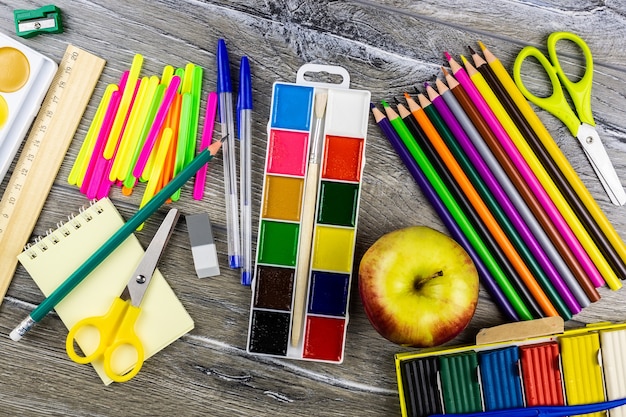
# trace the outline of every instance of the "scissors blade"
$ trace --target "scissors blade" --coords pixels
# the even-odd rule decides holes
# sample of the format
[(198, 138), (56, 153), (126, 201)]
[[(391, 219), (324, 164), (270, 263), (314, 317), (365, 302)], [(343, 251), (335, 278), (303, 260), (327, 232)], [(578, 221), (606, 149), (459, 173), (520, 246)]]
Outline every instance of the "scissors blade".
[(619, 206), (626, 204), (626, 193), (613, 166), (597, 132), (595, 128), (585, 123), (581, 123), (576, 136), (580, 143), (596, 174), (599, 178), (612, 203)]
[(151, 280), (159, 260), (167, 244), (177, 222), (179, 217), (179, 213), (177, 209), (171, 209), (166, 216), (161, 225), (155, 234), (138, 266), (132, 275), (125, 289), (124, 293), (128, 292), (132, 305), (138, 307), (140, 304)]

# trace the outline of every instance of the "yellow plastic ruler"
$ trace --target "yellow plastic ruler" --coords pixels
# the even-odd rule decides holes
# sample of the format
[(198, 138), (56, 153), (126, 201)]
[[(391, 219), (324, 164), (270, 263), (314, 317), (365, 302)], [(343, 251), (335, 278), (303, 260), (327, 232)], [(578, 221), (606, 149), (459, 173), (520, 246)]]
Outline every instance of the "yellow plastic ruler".
[(68, 45), (58, 69), (31, 129), (0, 202), (0, 304), (15, 272), (17, 264), (17, 257), (29, 239), (84, 112), (104, 67), (104, 60), (72, 45)]

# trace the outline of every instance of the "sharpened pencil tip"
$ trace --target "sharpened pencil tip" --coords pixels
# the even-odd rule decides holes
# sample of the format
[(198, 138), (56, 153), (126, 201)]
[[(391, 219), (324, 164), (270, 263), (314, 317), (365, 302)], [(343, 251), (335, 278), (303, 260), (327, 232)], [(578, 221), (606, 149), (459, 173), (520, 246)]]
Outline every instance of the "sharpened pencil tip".
[(444, 76), (448, 76), (449, 74), (449, 73), (446, 68), (442, 66), (441, 69), (444, 75)]
[(371, 109), (375, 108), (375, 104), (372, 102), (370, 102), (370, 109)]
[(423, 88), (428, 88), (429, 87), (429, 83), (428, 82), (424, 82), (423, 86), (425, 87)]
[(472, 55), (476, 54), (476, 52), (472, 47), (468, 45), (468, 49), (469, 49), (471, 55)]
[(390, 107), (388, 103), (384, 100), (381, 100), (381, 102), (382, 106), (386, 108)]
[(449, 62), (452, 58), (450, 54), (446, 51), (444, 51), (444, 55)]
[(410, 98), (410, 97), (409, 93), (405, 92), (403, 94), (405, 98), (408, 98), (406, 99)]
[(485, 44), (481, 41), (479, 41), (477, 42), (479, 46), (481, 49), (481, 50), (485, 51), (483, 50), (487, 49)]

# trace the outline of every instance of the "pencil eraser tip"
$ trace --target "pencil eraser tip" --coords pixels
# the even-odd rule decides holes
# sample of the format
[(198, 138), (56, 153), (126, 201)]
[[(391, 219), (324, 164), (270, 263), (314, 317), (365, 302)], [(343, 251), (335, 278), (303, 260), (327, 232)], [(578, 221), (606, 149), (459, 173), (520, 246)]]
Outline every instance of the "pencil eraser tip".
[(18, 330), (19, 329), (16, 329), (12, 330), (9, 336), (12, 340), (17, 342), (17, 341), (21, 340), (22, 336)]

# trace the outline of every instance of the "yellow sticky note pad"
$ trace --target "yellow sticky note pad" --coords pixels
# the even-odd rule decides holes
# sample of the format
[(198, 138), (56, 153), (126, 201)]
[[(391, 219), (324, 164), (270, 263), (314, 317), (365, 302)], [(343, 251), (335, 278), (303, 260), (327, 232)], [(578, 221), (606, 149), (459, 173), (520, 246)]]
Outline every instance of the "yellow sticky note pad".
[(353, 254), (355, 233), (354, 229), (325, 226), (318, 225), (315, 231), (312, 255), (312, 269), (327, 270), (350, 273), (352, 269)]
[[(18, 259), (46, 297), (49, 295), (124, 224), (124, 220), (108, 198), (103, 198), (79, 213), (21, 253)], [(54, 308), (68, 330), (83, 318), (103, 315), (108, 311), (114, 299), (120, 295), (133, 272), (145, 253), (136, 235), (131, 235)], [(141, 304), (141, 311), (135, 326), (136, 334), (143, 343), (146, 360), (194, 328), (193, 321), (161, 273), (157, 268)], [(130, 369), (135, 361), (134, 350), (122, 350), (113, 356), (112, 369)], [(83, 352), (94, 348), (98, 342), (98, 335), (94, 332), (80, 332), (75, 339)], [(102, 358), (91, 363), (95, 370), (105, 384), (109, 384), (113, 381), (105, 374)]]

